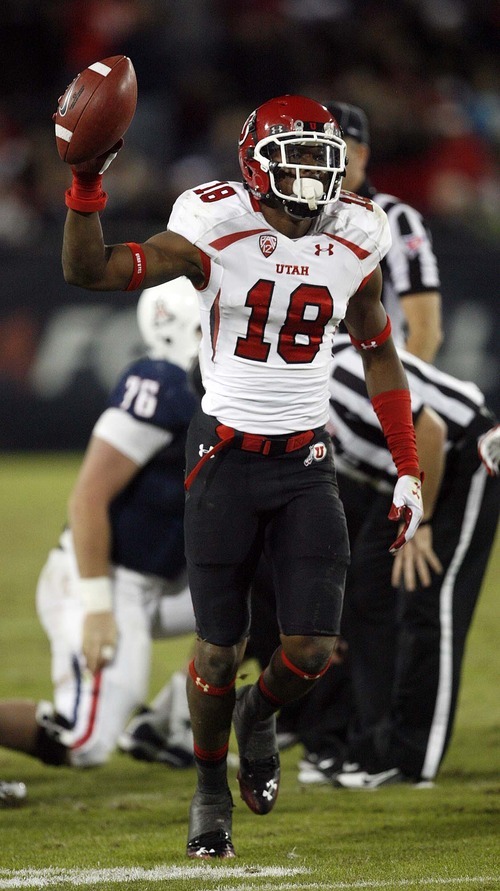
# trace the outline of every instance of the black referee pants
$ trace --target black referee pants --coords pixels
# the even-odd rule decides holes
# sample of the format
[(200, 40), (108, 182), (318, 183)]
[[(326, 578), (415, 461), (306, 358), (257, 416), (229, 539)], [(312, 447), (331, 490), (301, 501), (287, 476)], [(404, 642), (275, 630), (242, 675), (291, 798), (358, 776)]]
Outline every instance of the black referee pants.
[[(351, 565), (348, 571), (342, 619), (342, 634), (349, 646), (344, 664), (332, 667), (305, 699), (281, 711), (282, 728), (296, 733), (308, 751), (334, 755), (344, 750), (348, 760), (359, 761), (370, 773), (397, 766), (409, 777), (435, 778), (452, 735), (466, 641), (497, 530), (500, 501), (500, 480), (488, 477), (478, 458), (476, 436), (482, 430), (474, 431), (462, 448), (448, 457), (446, 471), (433, 520), (433, 544), (443, 566), (443, 574), (433, 574), (430, 588), (418, 585), (415, 592), (398, 591), (390, 585), (393, 559), (387, 551), (396, 534), (396, 525), (386, 518), (391, 505), (390, 495), (381, 495), (338, 472), (337, 477), (351, 540)], [(249, 653), (265, 663), (268, 652), (275, 646), (277, 630), (270, 617), (270, 599), (263, 595), (269, 583), (264, 572), (257, 580), (254, 590), (254, 613)]]
[[(432, 585), (426, 589), (419, 584), (414, 592), (394, 591), (390, 582), (392, 559), (386, 550), (394, 536), (394, 525), (386, 519), (392, 499), (376, 496), (357, 534), (351, 534), (352, 563), (348, 579), (341, 631), (349, 643), (349, 659), (356, 719), (351, 734), (350, 756), (372, 772), (396, 766), (408, 777), (432, 779), (437, 773), (450, 741), (455, 714), (466, 641), (497, 529), (500, 501), (500, 479), (489, 478), (477, 455), (477, 444), (475, 435), (449, 457), (433, 520), (433, 546), (443, 565), (443, 574), (432, 573)], [(338, 474), (339, 484), (351, 533), (366, 502), (366, 491), (355, 496), (352, 481)]]

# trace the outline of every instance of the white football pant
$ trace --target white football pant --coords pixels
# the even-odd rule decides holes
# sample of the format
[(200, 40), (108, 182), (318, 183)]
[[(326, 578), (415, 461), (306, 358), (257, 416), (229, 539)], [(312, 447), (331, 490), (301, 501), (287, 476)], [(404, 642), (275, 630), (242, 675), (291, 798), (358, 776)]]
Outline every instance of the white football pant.
[(133, 710), (145, 702), (148, 696), (152, 638), (164, 638), (194, 632), (195, 623), (190, 594), (183, 577), (177, 585), (154, 576), (147, 576), (116, 566), (113, 573), (114, 612), (118, 628), (118, 643), (114, 662), (94, 676), (86, 669), (82, 651), (83, 608), (75, 592), (76, 564), (66, 532), (62, 539), (66, 547), (51, 550), (39, 577), (36, 594), (37, 613), (50, 641), (52, 661), (51, 670), (55, 709), (74, 727), (71, 760), (73, 765), (82, 767), (102, 764), (116, 747), (117, 741)]

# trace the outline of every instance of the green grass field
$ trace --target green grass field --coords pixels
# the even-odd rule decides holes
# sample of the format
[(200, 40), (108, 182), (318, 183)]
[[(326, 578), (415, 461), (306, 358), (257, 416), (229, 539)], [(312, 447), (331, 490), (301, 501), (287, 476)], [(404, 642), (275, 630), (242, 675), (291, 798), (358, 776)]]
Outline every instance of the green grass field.
[[(499, 637), (500, 542), (498, 538), (469, 639), (455, 734), (435, 789), (394, 786), (372, 792), (352, 792), (324, 787), (300, 788), (295, 767), (301, 753), (298, 747), (284, 752), (281, 796), (273, 813), (260, 821), (237, 797), (236, 770), (230, 769), (230, 780), (235, 800), (233, 838), (238, 858), (226, 864), (192, 863), (184, 857), (189, 803), (195, 783), (194, 770), (178, 771), (158, 765), (141, 764), (117, 753), (103, 769), (84, 771), (46, 767), (28, 757), (0, 750), (0, 778), (25, 781), (29, 793), (24, 807), (0, 810), (0, 888), (73, 888), (201, 891), (286, 891), (334, 891), (338, 889), (409, 889), (435, 888), (500, 889), (500, 762)], [(35, 582), (49, 548), (55, 543), (65, 516), (66, 499), (78, 468), (79, 456), (56, 455), (21, 457), (3, 456), (0, 466), (0, 628), (0, 697), (51, 698), (48, 644), (34, 612)], [(152, 694), (189, 654), (190, 638), (154, 643)]]

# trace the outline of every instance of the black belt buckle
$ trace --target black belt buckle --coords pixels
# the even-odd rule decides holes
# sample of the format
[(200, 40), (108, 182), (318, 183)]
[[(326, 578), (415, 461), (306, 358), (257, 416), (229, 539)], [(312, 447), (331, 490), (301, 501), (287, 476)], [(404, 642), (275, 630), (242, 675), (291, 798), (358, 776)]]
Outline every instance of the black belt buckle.
[[(286, 449), (289, 439), (289, 437), (285, 438), (275, 439), (270, 439), (266, 441), (266, 448), (265, 453), (270, 457), (275, 457), (283, 455), (286, 453)], [(263, 450), (264, 453), (264, 447)]]

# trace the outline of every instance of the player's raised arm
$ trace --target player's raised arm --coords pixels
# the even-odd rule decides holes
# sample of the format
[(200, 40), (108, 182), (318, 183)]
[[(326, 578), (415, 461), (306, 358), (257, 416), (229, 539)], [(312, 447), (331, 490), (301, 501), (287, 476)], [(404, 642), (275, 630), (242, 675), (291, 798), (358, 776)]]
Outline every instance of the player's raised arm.
[(64, 230), (62, 257), (64, 277), (68, 283), (94, 290), (134, 290), (140, 287), (151, 286), (184, 275), (197, 284), (204, 281), (200, 253), (185, 239), (172, 233), (163, 232), (141, 245), (134, 242), (109, 246), (105, 244), (99, 214), (106, 207), (107, 195), (103, 188), (103, 175), (123, 145), (123, 137), (134, 115), (137, 97), (137, 85), (131, 61), (123, 56), (115, 56), (95, 63), (79, 74), (61, 97), (54, 117), (56, 142), (60, 158), (72, 166), (72, 185), (66, 192), (67, 217)]
[[(75, 210), (69, 208), (64, 228), (62, 252), (62, 263), (65, 280), (70, 284), (93, 290), (136, 290), (145, 286), (151, 287), (184, 275), (196, 285), (204, 281), (203, 269), (199, 251), (182, 236), (167, 231), (157, 234), (143, 244), (131, 242), (112, 245), (105, 244), (98, 211), (83, 212)], [(74, 190), (78, 175), (73, 168), (73, 184), (69, 194)], [(72, 200), (67, 194), (66, 203)]]

